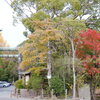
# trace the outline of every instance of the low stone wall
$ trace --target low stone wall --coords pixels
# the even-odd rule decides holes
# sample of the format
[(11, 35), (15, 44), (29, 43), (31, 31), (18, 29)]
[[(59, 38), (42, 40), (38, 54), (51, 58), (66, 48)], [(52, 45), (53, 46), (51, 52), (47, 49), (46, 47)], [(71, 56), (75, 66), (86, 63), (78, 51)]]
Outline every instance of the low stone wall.
[[(34, 98), (34, 100), (74, 100), (72, 99), (67, 99), (69, 98), (65, 99), (59, 99), (55, 96), (54, 96), (50, 98), (51, 97), (45, 97), (44, 94), (42, 98), (41, 91), (34, 92), (31, 88), (31, 90), (24, 89), (20, 89), (20, 97), (29, 98)], [(75, 99), (76, 100), (84, 100), (82, 99), (77, 99), (79, 98)], [(88, 99), (83, 99), (86, 100)]]
[(39, 96), (37, 95), (41, 95), (40, 91), (34, 92), (31, 88), (30, 90), (24, 89), (20, 89), (20, 96), (22, 97), (29, 98), (33, 98)]
[(33, 98), (34, 96), (34, 94), (33, 90), (21, 89), (20, 90), (20, 97), (29, 98)]

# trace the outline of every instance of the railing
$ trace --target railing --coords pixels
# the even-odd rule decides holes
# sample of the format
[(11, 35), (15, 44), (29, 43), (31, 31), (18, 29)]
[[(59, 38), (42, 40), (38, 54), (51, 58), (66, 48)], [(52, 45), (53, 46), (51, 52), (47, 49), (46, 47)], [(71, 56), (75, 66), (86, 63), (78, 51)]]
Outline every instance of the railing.
[(0, 51), (18, 51), (18, 48), (14, 48), (8, 47), (0, 47)]

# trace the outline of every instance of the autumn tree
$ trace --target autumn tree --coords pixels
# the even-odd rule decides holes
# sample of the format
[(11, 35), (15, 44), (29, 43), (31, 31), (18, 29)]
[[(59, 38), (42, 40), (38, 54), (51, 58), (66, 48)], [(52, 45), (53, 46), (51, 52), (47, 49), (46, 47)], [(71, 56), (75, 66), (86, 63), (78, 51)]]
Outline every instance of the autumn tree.
[(0, 33), (0, 47), (6, 47), (7, 45), (6, 41), (3, 39), (2, 33)]
[[(55, 55), (59, 55), (55, 57), (56, 58), (59, 56), (62, 59), (66, 59), (66, 55), (70, 56), (70, 58), (73, 58), (73, 67), (74, 87), (73, 85), (74, 89), (73, 97), (75, 98), (75, 70), (74, 66), (75, 62), (75, 58), (76, 46), (74, 42), (75, 37), (76, 37), (79, 35), (75, 33), (77, 33), (81, 30), (85, 28), (84, 22), (85, 23), (86, 23), (85, 21), (83, 22), (75, 19), (79, 19), (81, 20), (83, 19), (85, 15), (91, 15), (91, 14), (93, 10), (93, 5), (98, 4), (97, 0), (74, 0), (10, 0), (11, 1), (10, 4), (14, 11), (15, 11), (15, 15), (21, 20), (24, 25), (31, 33), (31, 35), (27, 38), (29, 38), (23, 47), (25, 47), (22, 51), (23, 55), (23, 61), (25, 61), (26, 62), (22, 62), (21, 65), (24, 66), (29, 67), (29, 68), (33, 66), (32, 62), (36, 61), (41, 62), (40, 58), (42, 58), (46, 58), (44, 57), (43, 57), (43, 50), (46, 54), (48, 51), (48, 56), (50, 67), (51, 65), (51, 58), (55, 56), (54, 55), (54, 53), (56, 51)], [(56, 36), (58, 35), (56, 34), (60, 32), (64, 38), (57, 43), (55, 40), (52, 40), (53, 42), (47, 40), (49, 39), (47, 38), (49, 36), (50, 37), (51, 33), (54, 33), (57, 35), (52, 34), (55, 36)], [(44, 20), (48, 19), (48, 18), (52, 20), (54, 24), (55, 22), (59, 24), (56, 24), (53, 29), (53, 26), (52, 28), (44, 25)], [(43, 43), (42, 45), (40, 45), (41, 41), (44, 41), (47, 43), (45, 47)], [(48, 36), (43, 38), (44, 34), (42, 33), (45, 33), (49, 35)], [(39, 49), (38, 51), (33, 49), (29, 49), (31, 48), (32, 45), (34, 49), (35, 48)], [(24, 36), (28, 36), (27, 32), (24, 32)], [(34, 52), (34, 54), (32, 53), (32, 55), (28, 53), (35, 51)], [(62, 74), (64, 81), (65, 79), (64, 74)], [(31, 57), (33, 56), (37, 59), (33, 60), (31, 59), (35, 59)], [(50, 31), (49, 31), (45, 28), (50, 28)], [(39, 54), (42, 55), (41, 57), (39, 57)], [(66, 67), (65, 65), (63, 71), (63, 72)], [(89, 27), (90, 23), (87, 23), (88, 25)], [(32, 37), (34, 37), (34, 41), (33, 41)], [(34, 45), (30, 43), (35, 43)], [(43, 47), (44, 48), (44, 47), (46, 48), (42, 50)], [(54, 51), (53, 54), (51, 51)], [(62, 58), (60, 55), (63, 55)], [(70, 18), (71, 19), (66, 19), (68, 18)], [(40, 49), (39, 47), (41, 47), (41, 50)], [(34, 20), (35, 24), (33, 22)], [(44, 59), (42, 59), (43, 62)], [(39, 64), (38, 62), (37, 66)], [(70, 65), (71, 64), (67, 65), (70, 66)], [(64, 17), (65, 19), (63, 19)], [(37, 24), (37, 28), (36, 26)], [(45, 38), (45, 40), (43, 39)], [(46, 42), (48, 41), (48, 43)], [(25, 50), (26, 47), (26, 51)], [(26, 61), (24, 60), (28, 60)], [(35, 46), (37, 47), (34, 47)], [(25, 56), (26, 55), (28, 56)]]
[[(13, 59), (9, 58), (0, 58), (0, 81), (7, 81), (12, 82), (18, 78), (17, 71), (17, 67), (16, 64), (17, 66), (16, 58), (11, 58)], [(0, 47), (8, 47), (8, 45), (6, 41), (4, 39), (2, 35), (2, 33), (0, 33)], [(6, 54), (10, 54), (10, 52), (8, 51), (0, 51), (0, 53), (1, 55)], [(14, 53), (14, 52), (13, 51), (13, 53)]]
[[(48, 73), (45, 77), (46, 77), (46, 76), (51, 77), (52, 70), (53, 66), (52, 68), (53, 63), (52, 62), (53, 57), (52, 55), (56, 52), (56, 47), (54, 45), (57, 41), (59, 44), (59, 42), (62, 37), (60, 32), (61, 31), (56, 28), (56, 22), (53, 21), (49, 19), (46, 19), (42, 21), (38, 20), (33, 21), (33, 25), (35, 30), (34, 31), (32, 35), (31, 33), (28, 37), (28, 40), (27, 41), (22, 47), (20, 51), (21, 51), (23, 58), (21, 65), (21, 67), (22, 67), (27, 70), (33, 72), (34, 70), (38, 72), (39, 69), (40, 71), (44, 69), (45, 67), (48, 71)], [(50, 83), (48, 78), (48, 83), (50, 89)]]
[[(43, 11), (40, 17), (39, 15), (39, 11), (38, 13), (34, 14), (34, 16), (33, 16), (31, 21), (30, 22), (29, 18), (23, 19), (23, 22), (25, 25), (30, 31), (31, 28), (31, 32), (34, 32), (28, 37), (30, 37), (29, 40), (30, 41), (30, 39), (32, 39), (35, 41), (35, 40), (39, 40), (35, 43), (39, 45), (35, 45), (40, 49), (40, 47), (44, 44), (40, 45), (41, 42), (39, 41), (44, 41), (43, 43), (47, 43), (47, 40), (49, 44), (50, 43), (49, 47), (50, 53), (53, 52), (48, 56), (52, 55), (51, 59), (52, 58), (54, 58), (55, 60), (55, 62), (51, 62), (50, 58), (50, 65), (53, 64), (55, 65), (56, 59), (57, 59), (59, 58), (60, 60), (63, 59), (63, 60), (69, 57), (70, 57), (71, 59), (72, 55), (69, 55), (68, 52), (72, 52), (71, 51), (71, 45), (70, 44), (73, 43), (69, 40), (74, 40), (74, 38), (79, 34), (74, 34), (85, 28), (84, 22), (85, 21), (81, 22), (78, 20), (66, 19), (57, 17), (53, 19), (52, 18), (52, 22), (53, 28), (52, 26), (51, 34), (54, 30), (58, 31), (54, 34), (56, 35), (53, 34), (52, 39), (53, 39), (55, 40), (49, 41), (46, 36), (43, 39), (43, 36), (45, 35), (38, 35), (41, 33), (42, 34), (42, 32), (45, 33), (46, 27), (50, 28), (51, 26), (48, 27), (49, 24), (43, 28), (44, 26), (44, 21), (46, 25), (47, 22), (48, 24), (48, 20), (46, 23), (46, 18), (49, 18), (49, 16), (43, 16), (42, 18)], [(55, 68), (52, 67), (54, 73), (58, 71), (55, 71), (56, 66), (63, 66), (62, 69), (63, 74), (64, 75), (60, 74), (61, 69), (59, 72), (60, 76), (63, 78), (64, 84), (64, 89), (66, 89), (65, 82), (65, 76), (67, 75), (63, 73), (66, 73), (64, 69), (66, 69), (69, 67), (65, 67), (68, 65), (61, 65), (61, 62), (60, 65), (56, 65)], [(56, 36), (59, 34), (60, 32), (60, 34), (63, 38), (63, 39), (59, 41), (54, 41), (57, 39), (53, 37)], [(44, 46), (42, 47), (46, 47), (44, 51), (44, 49), (40, 52), (42, 53), (44, 52), (48, 46)], [(26, 68), (28, 63), (29, 64), (28, 67), (32, 61), (27, 60), (30, 62), (25, 64)], [(31, 42), (28, 43), (28, 40), (26, 44), (26, 45), (31, 43)], [(29, 45), (27, 49), (26, 47), (26, 50), (28, 50), (30, 46)], [(34, 20), (35, 23), (33, 23), (32, 24), (32, 20)], [(51, 36), (51, 35), (47, 33), (50, 38)], [(72, 63), (71, 61), (68, 66), (70, 67), (70, 63)], [(29, 58), (25, 57), (26, 60)], [(25, 48), (22, 50), (24, 50), (23, 53), (25, 50)], [(34, 39), (32, 37), (33, 35), (34, 37)], [(75, 74), (75, 70), (73, 70), (74, 72)], [(28, 52), (25, 53), (28, 54)], [(35, 51), (34, 54), (36, 53), (37, 54)], [(23, 62), (22, 62), (23, 64), (25, 63)], [(40, 31), (41, 28), (42, 30)], [(52, 50), (50, 49), (53, 48)], [(24, 58), (24, 53), (23, 56)], [(54, 56), (57, 55), (59, 56)], [(75, 81), (74, 79), (74, 81), (73, 84)], [(41, 36), (42, 38), (40, 38)], [(43, 40), (45, 39), (45, 41)], [(69, 47), (67, 46), (69, 45)], [(70, 48), (69, 50), (68, 48), (69, 48)], [(38, 17), (35, 17), (36, 16)], [(53, 25), (54, 24), (56, 25)], [(62, 57), (61, 56), (62, 54)], [(66, 56), (67, 55), (69, 56)], [(74, 76), (75, 78), (75, 75)], [(75, 91), (75, 88), (74, 89)]]
[(81, 37), (76, 40), (77, 46), (77, 50), (76, 54), (78, 58), (80, 58), (83, 62), (82, 61), (82, 66), (84, 67), (88, 78), (88, 82), (90, 86), (90, 88), (91, 100), (96, 100), (95, 95), (95, 91), (98, 78), (97, 80), (96, 78), (97, 74), (100, 74), (100, 33), (98, 33), (98, 32), (94, 30), (89, 29), (85, 31), (82, 31), (80, 35), (80, 36)]
[[(48, 19), (47, 19), (43, 21), (41, 21), (37, 20), (33, 21), (33, 25), (35, 30), (33, 34), (29, 35), (29, 38), (26, 44), (22, 46), (21, 52), (23, 56), (23, 60), (21, 64), (21, 66), (28, 67), (28, 69), (36, 67), (47, 67), (50, 72), (52, 64), (52, 63), (51, 59), (52, 60), (51, 54), (49, 55), (48, 55), (48, 51), (49, 53), (51, 50), (52, 54), (56, 49), (55, 49), (52, 44), (55, 42), (60, 40), (61, 35), (59, 31), (58, 29), (57, 31), (56, 25), (52, 20)], [(33, 60), (34, 62), (34, 63), (32, 62)], [(25, 50), (26, 47), (26, 52)], [(48, 56), (50, 57), (49, 59)], [(31, 56), (30, 54), (31, 52)]]

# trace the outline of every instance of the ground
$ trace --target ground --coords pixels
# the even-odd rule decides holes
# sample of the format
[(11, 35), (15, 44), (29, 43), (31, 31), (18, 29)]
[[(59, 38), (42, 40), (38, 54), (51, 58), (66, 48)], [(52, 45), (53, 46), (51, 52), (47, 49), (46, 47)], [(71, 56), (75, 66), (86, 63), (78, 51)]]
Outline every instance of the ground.
[(33, 100), (31, 99), (23, 98), (19, 97), (17, 98), (16, 96), (12, 96), (11, 98), (11, 91), (15, 90), (14, 89), (14, 86), (9, 86), (11, 87), (1, 88), (0, 89), (0, 100)]

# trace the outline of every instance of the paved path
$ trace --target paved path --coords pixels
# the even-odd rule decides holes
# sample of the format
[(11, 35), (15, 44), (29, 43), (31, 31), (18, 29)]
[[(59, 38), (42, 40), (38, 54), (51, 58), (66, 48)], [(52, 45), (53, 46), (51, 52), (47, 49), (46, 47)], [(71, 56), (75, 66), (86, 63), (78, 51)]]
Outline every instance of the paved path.
[(33, 99), (24, 98), (18, 97), (18, 98), (14, 96), (11, 97), (11, 92), (14, 88), (14, 86), (9, 86), (11, 87), (4, 88), (0, 88), (0, 100), (31, 100)]

